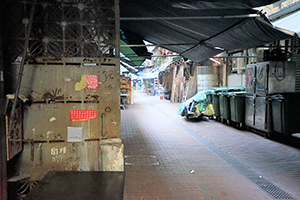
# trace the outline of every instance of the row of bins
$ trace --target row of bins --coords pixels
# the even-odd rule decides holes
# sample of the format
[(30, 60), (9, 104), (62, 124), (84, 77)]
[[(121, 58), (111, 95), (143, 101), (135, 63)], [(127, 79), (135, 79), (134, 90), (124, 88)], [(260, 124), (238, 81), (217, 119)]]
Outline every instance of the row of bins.
[(208, 99), (212, 98), (212, 101), (215, 113), (216, 119), (223, 122), (227, 122), (227, 124), (231, 124), (234, 123), (240, 125), (244, 124), (245, 106), (245, 98), (246, 94), (245, 91), (245, 87), (241, 86), (238, 86), (234, 87), (222, 87), (214, 88), (208, 92), (207, 91), (207, 95)]
[[(213, 104), (216, 119), (221, 122), (229, 125), (233, 125), (239, 128), (243, 127), (245, 124), (245, 109), (246, 105), (245, 103), (246, 93), (244, 87), (222, 87), (220, 88), (213, 88), (214, 90), (207, 91), (207, 97), (209, 101)], [(290, 136), (294, 133), (300, 133), (300, 124), (298, 118), (300, 111), (300, 106), (298, 106), (300, 98), (299, 94), (291, 93), (293, 94), (280, 94), (269, 96), (265, 103), (268, 104), (271, 111), (271, 116), (265, 116), (272, 118), (269, 121), (269, 127), (271, 127), (271, 132), (279, 134), (286, 136)]]
[(295, 133), (300, 133), (300, 127), (299, 118), (300, 108), (299, 104), (300, 100), (300, 94), (296, 94), (292, 93), (294, 94), (280, 94), (274, 95), (269, 98), (269, 100), (271, 103), (271, 117), (272, 121), (271, 123), (272, 131), (280, 134), (284, 136), (290, 136)]

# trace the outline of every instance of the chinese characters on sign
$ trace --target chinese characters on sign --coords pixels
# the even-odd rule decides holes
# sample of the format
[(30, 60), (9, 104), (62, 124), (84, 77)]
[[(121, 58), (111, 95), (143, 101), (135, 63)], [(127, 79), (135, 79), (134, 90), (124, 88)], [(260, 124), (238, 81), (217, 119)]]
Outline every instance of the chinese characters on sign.
[(97, 117), (97, 110), (70, 110), (70, 121), (88, 121), (88, 119), (96, 119)]
[(86, 75), (86, 85), (87, 89), (97, 89), (98, 87), (98, 75)]

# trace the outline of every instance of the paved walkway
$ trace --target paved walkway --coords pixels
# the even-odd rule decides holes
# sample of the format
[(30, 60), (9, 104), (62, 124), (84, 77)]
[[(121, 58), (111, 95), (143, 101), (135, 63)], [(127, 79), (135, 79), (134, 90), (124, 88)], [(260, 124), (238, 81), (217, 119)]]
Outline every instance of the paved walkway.
[(135, 91), (135, 104), (126, 107), (126, 110), (121, 110), (122, 120), (121, 128), (123, 141), (125, 145), (125, 167), (126, 175), (124, 200), (167, 200), (171, 199), (190, 200), (248, 200), (256, 199), (260, 200), (267, 199), (300, 199), (300, 150), (262, 137), (247, 131), (241, 131), (223, 124), (205, 118), (199, 122), (188, 121), (176, 113), (179, 103), (171, 103), (166, 100), (160, 100), (158, 96), (148, 96), (141, 91)]

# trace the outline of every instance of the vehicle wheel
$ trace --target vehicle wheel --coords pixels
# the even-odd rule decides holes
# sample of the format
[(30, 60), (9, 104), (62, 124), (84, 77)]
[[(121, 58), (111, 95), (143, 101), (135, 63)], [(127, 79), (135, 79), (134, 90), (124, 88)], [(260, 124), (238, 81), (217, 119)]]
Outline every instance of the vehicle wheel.
[(227, 125), (229, 125), (230, 127), (231, 123), (231, 122), (228, 118), (226, 121)]
[(265, 134), (264, 137), (264, 138), (269, 139), (271, 138), (271, 132), (270, 134), (269, 132)]
[(213, 116), (209, 116), (209, 119), (212, 120), (213, 120)]
[(221, 117), (220, 120), (221, 118), (221, 123), (224, 124), (225, 124), (225, 119)]
[(238, 129), (240, 130), (244, 129), (244, 125), (241, 121), (239, 124), (238, 122)]
[(192, 117), (190, 115), (186, 115), (186, 117), (189, 121)]
[(185, 116), (187, 112), (186, 106), (181, 113), (181, 116)]
[(202, 115), (200, 115), (197, 119), (197, 121), (201, 121), (202, 119)]

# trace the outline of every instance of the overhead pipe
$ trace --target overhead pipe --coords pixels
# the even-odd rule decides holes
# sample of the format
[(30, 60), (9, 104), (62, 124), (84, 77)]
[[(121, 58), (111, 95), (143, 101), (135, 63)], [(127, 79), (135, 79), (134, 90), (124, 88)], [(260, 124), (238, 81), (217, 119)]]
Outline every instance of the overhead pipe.
[[(254, 56), (212, 56), (212, 58), (254, 58), (263, 57), (263, 55), (258, 55)], [(177, 57), (182, 55), (174, 55), (170, 54), (172, 55), (151, 55), (151, 57)], [(132, 57), (140, 57), (140, 56), (132, 54), (127, 54), (127, 56)]]
[(228, 15), (210, 16), (189, 16), (171, 17), (120, 17), (120, 20), (123, 21), (139, 21), (156, 20), (184, 20), (209, 19), (228, 19), (241, 18), (258, 17), (261, 15), (258, 13), (255, 14), (235, 15)]
[(196, 45), (199, 43), (171, 43), (167, 44), (134, 44), (124, 45), (120, 45), (121, 49), (123, 47), (144, 47), (159, 46), (175, 46), (190, 45)]

